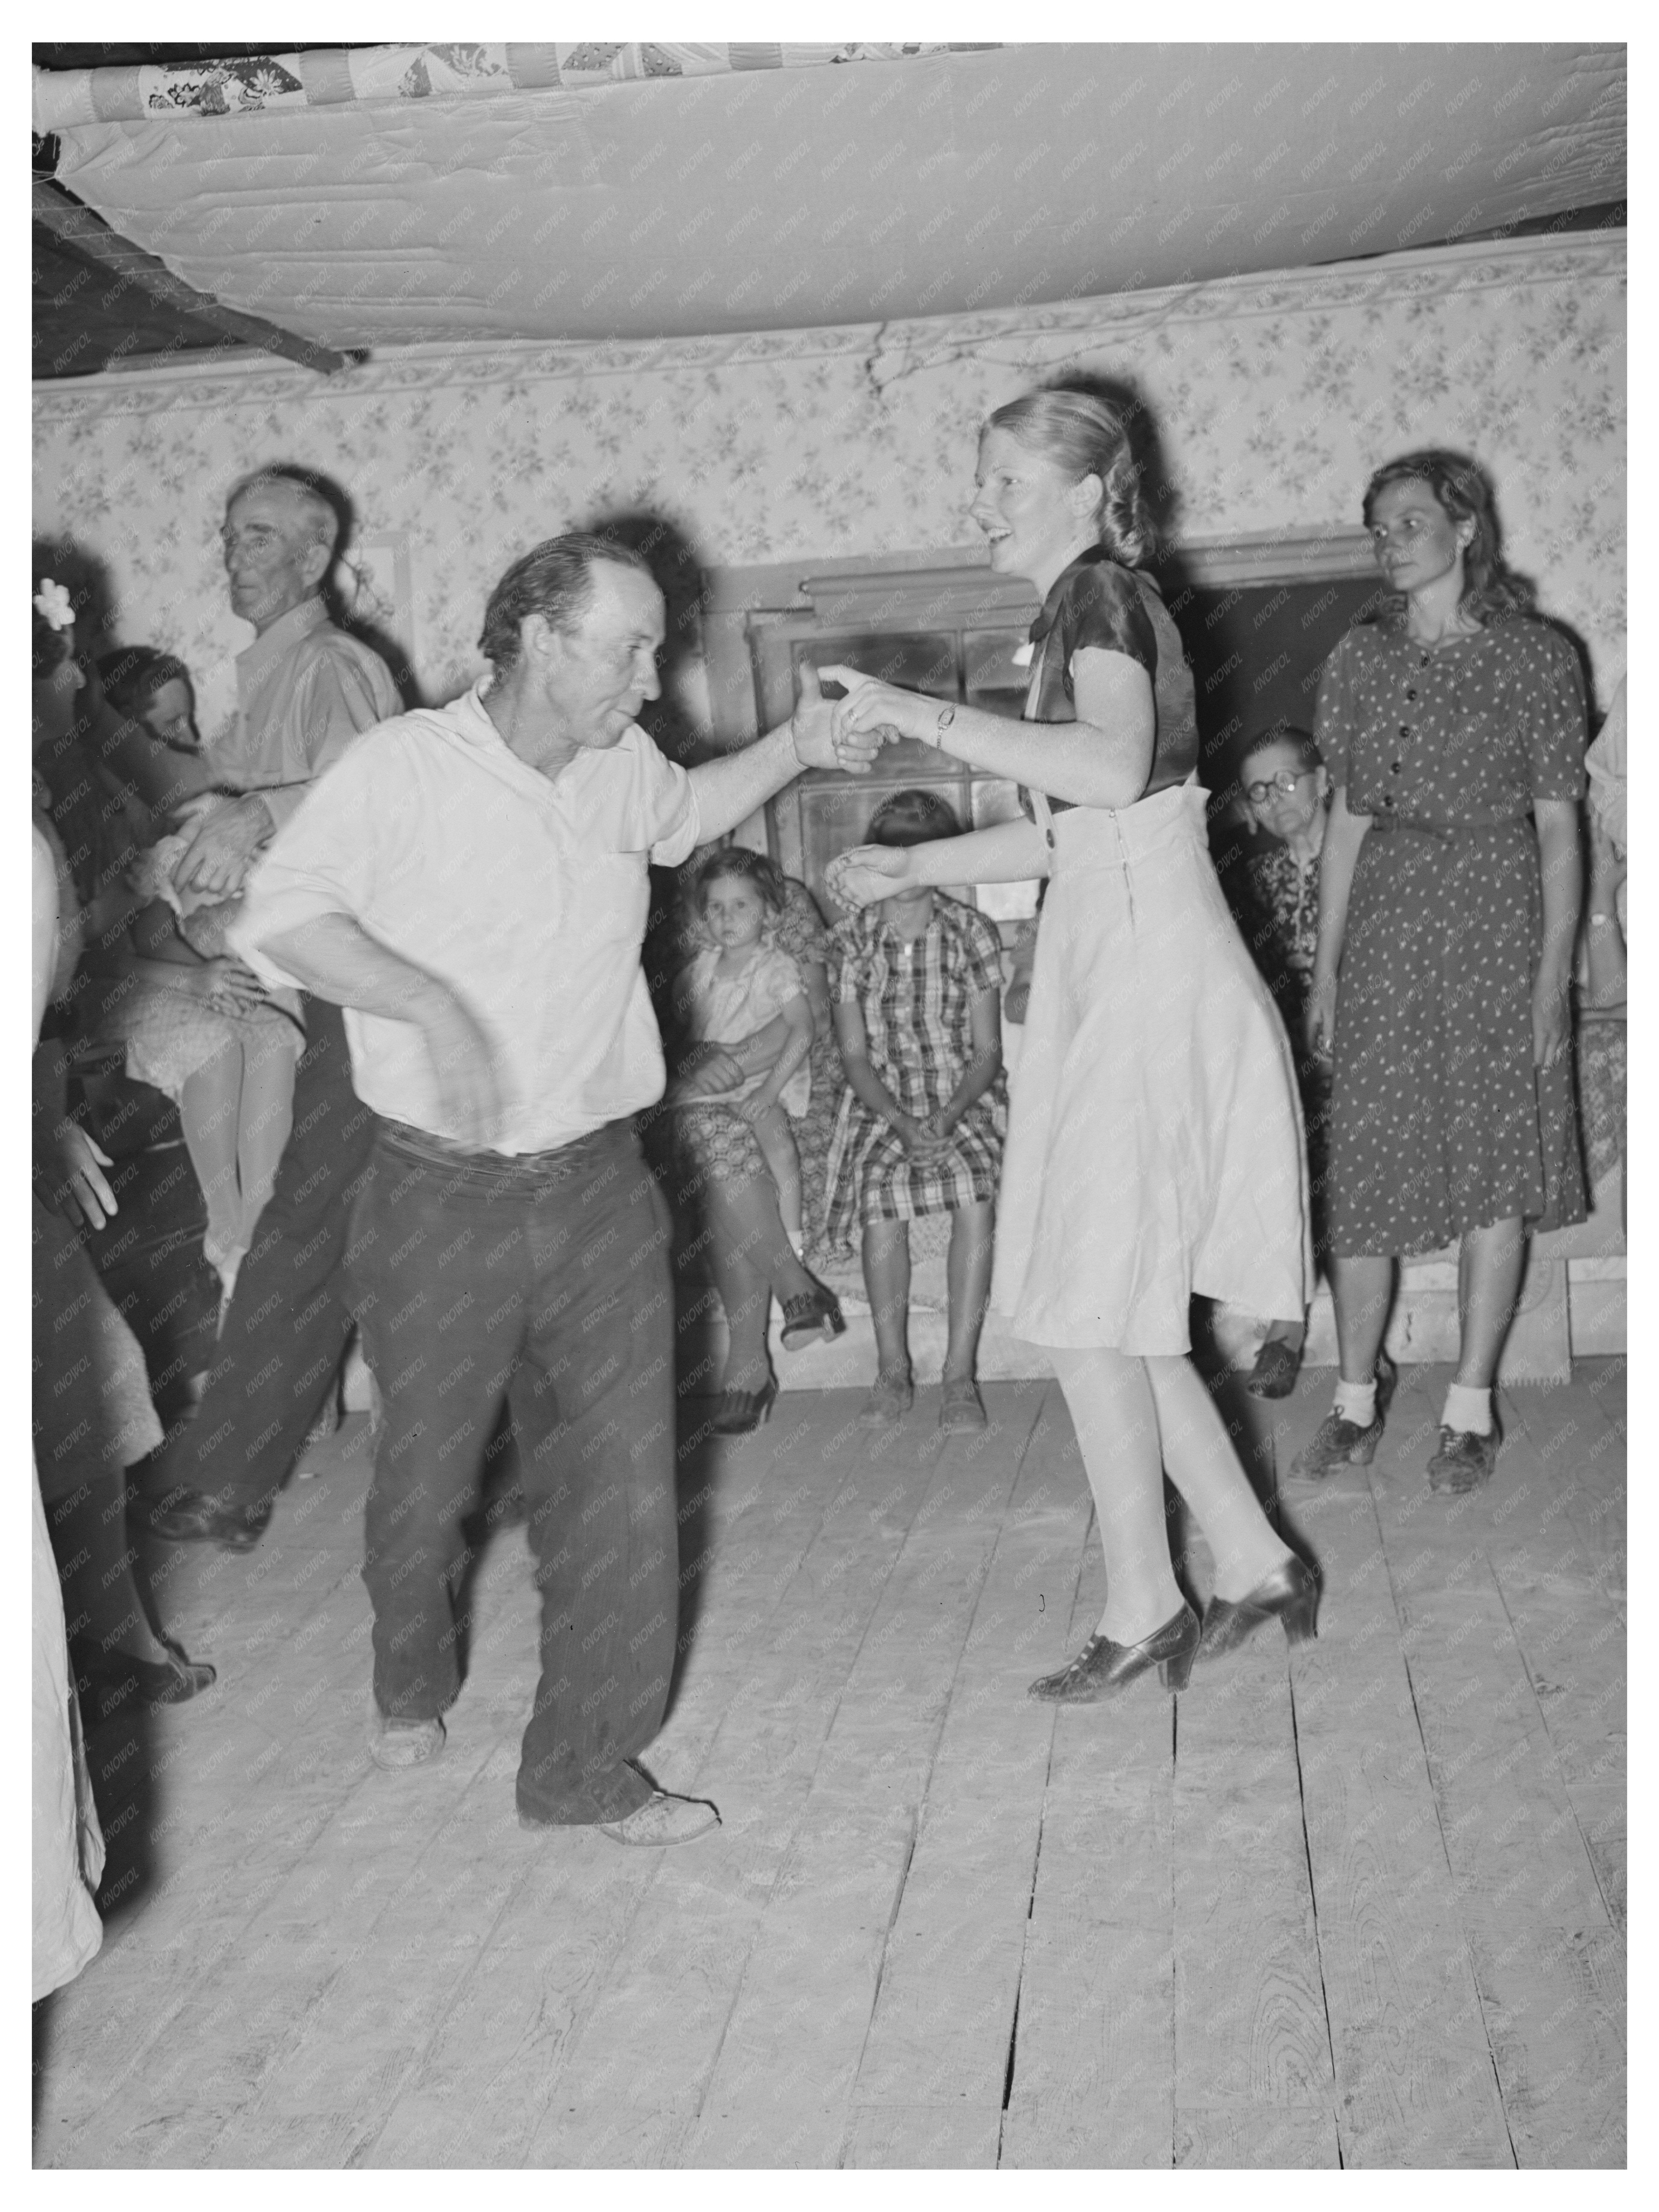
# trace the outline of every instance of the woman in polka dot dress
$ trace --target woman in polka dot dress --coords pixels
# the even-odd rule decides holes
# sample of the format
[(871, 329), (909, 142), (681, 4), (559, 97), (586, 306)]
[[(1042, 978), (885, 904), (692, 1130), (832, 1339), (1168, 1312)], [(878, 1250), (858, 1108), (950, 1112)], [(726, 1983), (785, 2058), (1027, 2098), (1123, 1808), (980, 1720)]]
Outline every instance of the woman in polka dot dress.
[(1369, 483), (1363, 509), (1378, 561), (1401, 601), (1345, 636), (1322, 671), (1315, 732), (1334, 788), (1322, 862), (1319, 936), (1308, 1017), (1310, 1045), (1334, 1060), (1329, 1225), (1341, 1371), (1334, 1407), (1297, 1468), (1313, 1476), (1370, 1461), (1381, 1434), (1392, 1370), (1377, 1373), (1397, 1258), (1459, 1242), (1460, 1359), (1428, 1471), (1433, 1488), (1467, 1491), (1490, 1478), (1498, 1449), (1491, 1388), (1521, 1283), (1527, 1231), (1583, 1220), (1587, 1206), (1571, 1078), (1569, 981), (1582, 890), (1577, 808), (1584, 787), (1585, 702), (1579, 662), (1564, 636), (1525, 612), (1523, 588), (1501, 569), (1489, 489), (1472, 462), (1432, 449), (1390, 461)]

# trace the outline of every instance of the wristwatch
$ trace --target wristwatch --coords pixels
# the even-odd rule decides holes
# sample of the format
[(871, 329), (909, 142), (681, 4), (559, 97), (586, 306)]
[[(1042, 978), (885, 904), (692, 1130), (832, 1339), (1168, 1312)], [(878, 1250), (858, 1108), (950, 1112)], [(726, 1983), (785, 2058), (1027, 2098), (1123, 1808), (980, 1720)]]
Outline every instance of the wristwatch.
[(956, 720), (957, 708), (953, 705), (947, 705), (940, 711), (936, 722), (936, 737), (940, 739)]

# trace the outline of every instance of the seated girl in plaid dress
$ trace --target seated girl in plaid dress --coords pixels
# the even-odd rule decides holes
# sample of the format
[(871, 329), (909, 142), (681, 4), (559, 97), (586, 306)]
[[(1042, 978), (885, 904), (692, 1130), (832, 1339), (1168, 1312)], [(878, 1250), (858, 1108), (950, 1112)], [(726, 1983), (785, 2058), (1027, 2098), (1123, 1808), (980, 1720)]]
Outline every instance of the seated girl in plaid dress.
[[(986, 1417), (975, 1380), (975, 1359), (990, 1284), (994, 1207), (1006, 1123), (1000, 1022), (1000, 946), (995, 928), (975, 910), (930, 888), (879, 901), (842, 921), (835, 931), (834, 1019), (848, 1078), (828, 1167), (828, 1244), (849, 1249), (854, 1224), (862, 1225), (862, 1265), (877, 1336), (878, 1373), (860, 1418), (867, 1426), (883, 1426), (901, 1419), (913, 1401), (907, 1334), (910, 1267), (908, 1222), (926, 1214), (950, 1212), (948, 1346), (943, 1370), (939, 1426), (954, 1433), (984, 1427)], [(868, 842), (901, 848), (960, 834), (950, 806), (930, 792), (905, 790), (885, 800), (869, 825)]]

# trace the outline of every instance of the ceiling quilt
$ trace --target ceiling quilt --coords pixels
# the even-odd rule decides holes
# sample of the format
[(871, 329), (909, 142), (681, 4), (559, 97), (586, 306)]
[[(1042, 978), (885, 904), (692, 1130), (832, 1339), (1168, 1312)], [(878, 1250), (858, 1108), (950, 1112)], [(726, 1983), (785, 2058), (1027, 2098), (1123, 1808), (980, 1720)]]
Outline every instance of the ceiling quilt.
[[(1619, 198), (1626, 190), (1625, 50), (1613, 45), (1433, 46), (1030, 46), (982, 51), (809, 50), (817, 62), (858, 58), (867, 67), (806, 66), (804, 49), (431, 48), (392, 63), (290, 55), (268, 98), (161, 99), (149, 70), (76, 72), (60, 92), (58, 179), (118, 230), (216, 300), (344, 350), (430, 342), (660, 337), (905, 319), (1135, 290), (1398, 250)], [(716, 58), (670, 75), (627, 58), (656, 52)], [(434, 56), (502, 56), (449, 83)], [(526, 52), (556, 57), (530, 88)]]

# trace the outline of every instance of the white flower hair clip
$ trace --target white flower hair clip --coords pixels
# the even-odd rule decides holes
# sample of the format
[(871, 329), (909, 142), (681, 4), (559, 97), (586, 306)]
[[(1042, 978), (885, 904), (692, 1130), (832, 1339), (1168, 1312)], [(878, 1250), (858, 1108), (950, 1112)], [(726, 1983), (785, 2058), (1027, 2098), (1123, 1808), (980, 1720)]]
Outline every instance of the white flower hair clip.
[(49, 627), (55, 632), (72, 628), (75, 617), (70, 594), (66, 587), (49, 578), (41, 578), (40, 589), (33, 598), (33, 605)]

